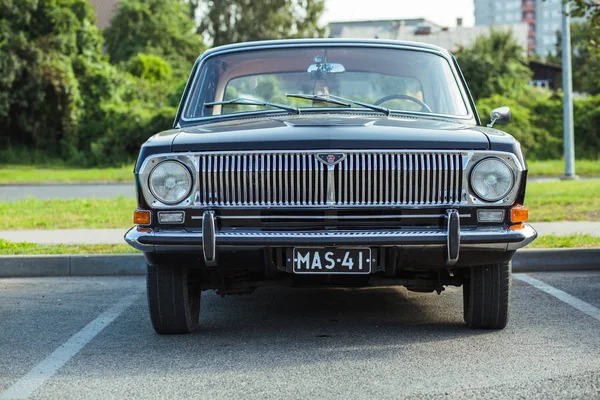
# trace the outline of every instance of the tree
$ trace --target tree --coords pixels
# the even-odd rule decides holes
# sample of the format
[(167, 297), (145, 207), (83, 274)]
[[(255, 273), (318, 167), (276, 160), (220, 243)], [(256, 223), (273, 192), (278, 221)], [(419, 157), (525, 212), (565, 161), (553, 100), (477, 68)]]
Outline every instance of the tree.
[(571, 6), (570, 11), (570, 15), (573, 17), (585, 17), (589, 22), (588, 29), (589, 27), (587, 42), (589, 47), (593, 49), (597, 56), (600, 56), (600, 1), (594, 0), (562, 0), (565, 1), (569, 1)]
[(462, 49), (456, 53), (457, 60), (473, 95), (476, 99), (488, 97), (494, 94), (501, 94), (516, 97), (522, 89), (528, 86), (531, 76), (531, 72), (528, 67), (524, 49), (518, 43), (510, 31), (491, 31), (490, 36), (478, 36), (471, 47)]
[[(594, 32), (593, 23), (590, 19), (585, 21), (573, 23), (571, 25), (572, 66), (574, 66), (572, 74), (573, 91), (592, 94), (600, 94), (600, 56), (600, 52), (595, 51), (589, 44), (598, 39), (593, 36)], [(557, 34), (556, 55), (548, 57), (548, 61), (560, 65), (562, 62), (562, 36), (559, 31)]]
[(165, 58), (175, 65), (183, 64), (187, 70), (189, 66), (205, 49), (201, 37), (195, 33), (196, 25), (190, 14), (190, 5), (182, 0), (122, 0), (111, 22), (111, 26), (106, 29), (104, 33), (107, 49), (112, 63), (118, 63), (126, 61), (140, 53), (153, 54)]
[(200, 0), (205, 10), (199, 30), (212, 39), (213, 46), (248, 41), (285, 38), (303, 38), (322, 37), (325, 32), (325, 28), (319, 25), (318, 21), (324, 10), (324, 0)]
[(0, 0), (0, 100), (0, 128), (3, 145), (22, 145), (35, 149), (44, 149), (64, 156), (78, 146), (78, 125), (81, 118), (85, 116), (87, 110), (93, 109), (92, 103), (111, 92), (106, 86), (110, 84), (110, 79), (106, 79), (108, 63), (102, 53), (102, 38), (95, 24), (96, 19), (93, 7), (85, 0), (21, 0), (17, 1)]

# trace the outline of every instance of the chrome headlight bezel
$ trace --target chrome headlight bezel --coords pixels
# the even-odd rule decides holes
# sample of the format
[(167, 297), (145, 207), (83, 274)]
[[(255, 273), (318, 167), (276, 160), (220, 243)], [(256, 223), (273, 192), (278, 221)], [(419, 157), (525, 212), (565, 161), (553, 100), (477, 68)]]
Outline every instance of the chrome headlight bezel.
[[(189, 168), (184, 163), (177, 160), (167, 159), (156, 164), (148, 174), (147, 183), (148, 190), (149, 190), (153, 197), (163, 204), (167, 205), (171, 205), (178, 204), (184, 201), (190, 194), (192, 190), (194, 185), (194, 181), (193, 176)], [(152, 180), (153, 176), (159, 168), (163, 167), (167, 164), (172, 164), (176, 165), (181, 168), (185, 175), (187, 180), (187, 187), (184, 195), (180, 196), (176, 199), (167, 199), (157, 194), (156, 188), (153, 185)]]
[[(469, 184), (472, 191), (475, 196), (482, 201), (489, 203), (494, 203), (506, 198), (508, 196), (513, 192), (517, 181), (513, 168), (501, 158), (492, 156), (485, 157), (475, 163), (470, 172), (469, 179)], [(507, 173), (505, 177), (510, 180), (509, 187), (496, 197), (487, 197), (482, 194), (474, 182), (478, 168), (488, 162), (495, 162), (506, 168)]]

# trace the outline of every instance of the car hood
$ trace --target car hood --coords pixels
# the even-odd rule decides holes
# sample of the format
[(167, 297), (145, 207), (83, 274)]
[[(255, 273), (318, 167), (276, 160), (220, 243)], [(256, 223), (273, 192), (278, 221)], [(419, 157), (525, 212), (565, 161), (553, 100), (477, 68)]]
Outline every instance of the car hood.
[(489, 149), (489, 138), (475, 126), (440, 120), (403, 117), (389, 117), (345, 115), (318, 115), (314, 115), (246, 119), (207, 124), (173, 130), (172, 151), (179, 152), (191, 151), (282, 150), (304, 149), (308, 150), (321, 149), (464, 149), (482, 150)]

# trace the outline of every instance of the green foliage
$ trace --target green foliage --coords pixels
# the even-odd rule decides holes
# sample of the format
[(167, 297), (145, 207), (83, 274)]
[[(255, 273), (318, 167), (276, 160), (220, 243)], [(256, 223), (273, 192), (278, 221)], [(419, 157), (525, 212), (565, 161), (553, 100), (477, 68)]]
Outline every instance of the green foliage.
[[(0, 0), (0, 162), (24, 163), (57, 162), (62, 165), (118, 165), (135, 160), (140, 144), (153, 134), (170, 128), (192, 63), (205, 48), (201, 38), (195, 31), (194, 15), (198, 5), (205, 12), (199, 31), (217, 45), (249, 40), (295, 37), (322, 37), (325, 29), (317, 24), (324, 8), (324, 0), (122, 0), (110, 28), (105, 31), (107, 56), (103, 54), (104, 39), (95, 25), (96, 17), (87, 0)], [(471, 48), (460, 50), (457, 57), (478, 104), (480, 114), (485, 117), (492, 108), (505, 104), (512, 108), (513, 121), (501, 128), (514, 135), (522, 144), (529, 159), (561, 158), (562, 153), (562, 96), (527, 87), (530, 75), (523, 52), (509, 33), (494, 32), (488, 37), (479, 38)], [(573, 25), (575, 89), (597, 95), (574, 100), (576, 156), (598, 160), (600, 149), (600, 58), (589, 47), (598, 38), (592, 32), (596, 27), (592, 25)], [(275, 79), (264, 76), (255, 83), (242, 80), (227, 93), (228, 98), (247, 95), (279, 102), (287, 102)]]
[(570, 15), (573, 17), (585, 17), (589, 22), (587, 35), (586, 39), (588, 48), (592, 51), (596, 53), (596, 56), (600, 56), (600, 37), (600, 2), (587, 0), (564, 0), (570, 2)]
[[(600, 50), (591, 46), (590, 43), (594, 43), (598, 36), (594, 36), (594, 29), (592, 21), (588, 20), (587, 21), (574, 23), (571, 24), (572, 67), (572, 80), (573, 90), (576, 92), (594, 94), (600, 94)], [(547, 61), (553, 63), (560, 65), (562, 64), (562, 36), (559, 31), (557, 34), (556, 55), (548, 57)]]
[[(102, 89), (98, 87), (107, 83), (102, 79), (104, 58), (101, 51), (102, 39), (96, 27), (94, 10), (86, 0), (1, 0), (0, 6), (0, 113), (1, 145), (22, 144), (29, 147), (38, 148), (67, 156), (78, 146), (78, 124), (90, 108), (94, 98)], [(87, 96), (92, 98), (86, 105)]]
[(91, 143), (89, 160), (94, 165), (117, 165), (125, 161), (133, 161), (137, 155), (140, 147), (150, 136), (172, 127), (176, 109), (169, 107), (159, 109), (148, 107), (142, 104), (125, 109), (118, 106), (110, 107), (105, 110), (106, 114), (101, 123), (95, 128), (104, 133), (98, 139)]
[[(87, 166), (130, 161), (135, 158), (140, 144), (153, 134), (172, 126), (174, 97), (181, 95), (184, 72), (189, 70), (190, 61), (179, 58), (176, 71), (166, 59), (153, 54), (136, 53), (129, 59), (117, 65), (111, 65), (102, 51), (103, 39), (95, 24), (96, 18), (93, 9), (86, 0), (0, 0), (0, 130), (0, 145), (3, 149), (3, 162), (36, 162), (58, 158), (66, 164)], [(181, 29), (181, 37), (186, 30), (187, 41), (200, 43), (192, 33), (193, 23), (186, 13), (187, 25), (176, 17), (171, 23), (167, 18), (173, 14), (162, 9), (161, 23)], [(166, 38), (164, 42), (154, 43), (149, 39), (142, 48), (150, 49), (152, 45), (176, 44), (180, 42)], [(201, 50), (194, 44), (193, 57), (189, 46), (189, 57), (193, 61)], [(143, 3), (146, 11), (153, 8), (158, 1), (136, 3)], [(131, 6), (135, 1), (128, 1), (123, 4)], [(160, 30), (168, 33), (169, 29)]]
[(575, 149), (577, 157), (600, 160), (600, 95), (574, 100), (574, 127)]
[(531, 72), (527, 66), (524, 49), (520, 46), (510, 31), (491, 31), (490, 36), (479, 36), (471, 47), (462, 49), (456, 53), (456, 57), (471, 91), (475, 99), (485, 98), (500, 93), (513, 97), (517, 97), (521, 94), (522, 88), (526, 87), (531, 77)]
[(190, 15), (189, 6), (182, 0), (122, 0), (110, 25), (104, 32), (107, 50), (113, 63), (125, 62), (139, 53), (154, 54), (162, 57), (176, 64), (177, 68), (189, 69), (190, 65), (205, 49), (200, 36), (193, 33), (196, 27), (193, 19)]
[(199, 31), (211, 37), (213, 46), (223, 45), (237, 42), (285, 38), (303, 38), (322, 37), (325, 32), (325, 28), (319, 25), (318, 21), (324, 10), (324, 0), (266, 0), (258, 1), (236, 0), (200, 0), (204, 5), (207, 11), (200, 24)]
[(150, 54), (138, 53), (137, 55), (128, 60), (126, 67), (127, 71), (133, 75), (151, 82), (170, 80), (172, 77), (172, 69), (168, 62), (157, 56)]
[[(557, 159), (563, 157), (563, 130), (562, 95), (527, 87), (521, 96), (515, 97), (496, 95), (477, 101), (477, 108), (483, 123), (489, 123), (489, 114), (492, 109), (504, 105), (510, 106), (512, 116), (511, 121), (503, 125), (494, 126), (509, 133), (519, 140), (528, 159), (537, 160)], [(575, 152), (577, 158), (595, 160), (600, 159), (600, 95), (574, 99), (574, 118)]]

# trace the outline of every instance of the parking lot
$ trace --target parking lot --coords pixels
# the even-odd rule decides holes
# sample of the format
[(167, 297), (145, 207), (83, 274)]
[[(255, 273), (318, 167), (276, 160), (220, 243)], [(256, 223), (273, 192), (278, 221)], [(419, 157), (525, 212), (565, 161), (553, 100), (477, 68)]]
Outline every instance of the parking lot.
[(452, 287), (441, 295), (412, 293), (402, 288), (352, 289), (262, 289), (249, 296), (221, 298), (211, 292), (202, 295), (201, 328), (191, 336), (158, 336), (151, 328), (147, 311), (144, 277), (50, 278), (0, 279), (0, 398), (369, 398), (519, 398), (600, 398), (600, 271), (516, 275), (513, 286), (511, 319), (505, 331), (469, 331), (462, 323), (462, 289)]

